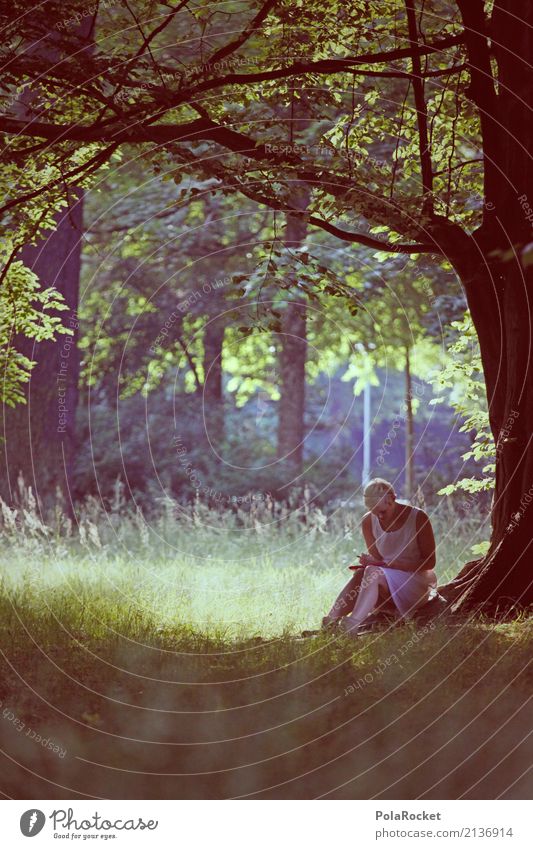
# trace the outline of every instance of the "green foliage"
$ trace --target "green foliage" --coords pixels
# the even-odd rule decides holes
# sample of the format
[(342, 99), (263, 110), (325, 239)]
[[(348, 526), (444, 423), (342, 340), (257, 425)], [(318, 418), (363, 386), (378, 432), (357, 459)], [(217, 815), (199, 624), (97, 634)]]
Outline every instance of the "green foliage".
[[(57, 227), (58, 213), (78, 197), (73, 188), (88, 189), (94, 180), (88, 165), (99, 155), (99, 145), (89, 144), (61, 145), (59, 151), (44, 150), (38, 145), (34, 155), (27, 156), (19, 154), (28, 144), (22, 135), (15, 138), (1, 137), (5, 145), (1, 156), (4, 161), (0, 177), (0, 221), (4, 232), (0, 249), (0, 363), (2, 384), (0, 398), (11, 407), (24, 402), (24, 386), (28, 381), (34, 362), (19, 350), (23, 339), (37, 342), (57, 339), (57, 334), (72, 334), (71, 330), (63, 326), (58, 313), (68, 309), (63, 297), (55, 287), (42, 288), (36, 276), (17, 258), (23, 246), (36, 244)], [(64, 115), (75, 114), (77, 106), (73, 105), (72, 112), (66, 108)], [(105, 174), (106, 164), (103, 158), (99, 166)], [(46, 101), (47, 91), (45, 85), (41, 92)]]
[[(304, 65), (343, 56), (405, 47), (406, 11), (394, 2), (343, 2), (275, 3), (254, 31), (247, 30), (259, 4), (231, 3), (232, 32), (246, 31), (246, 39), (236, 42), (221, 61), (209, 61), (228, 42), (216, 15), (205, 15), (200, 8), (170, 10), (147, 44), (146, 34), (153, 20), (153, 3), (139, 2), (133, 16), (129, 4), (119, 1), (98, 11), (95, 43), (88, 50), (72, 17), (80, 5), (53, 3), (24, 20), (34, 42), (44, 38), (43, 55), (30, 53), (23, 63), (13, 62), (0, 86), (0, 101), (7, 114), (17, 115), (26, 107), (20, 91), (27, 89), (30, 104), (52, 125), (85, 124), (96, 114), (102, 127), (123, 126), (134, 142), (132, 163), (110, 175), (110, 184), (131, 183), (120, 204), (113, 204), (113, 232), (122, 231), (118, 262), (113, 263), (113, 276), (99, 272), (100, 288), (106, 298), (110, 282), (123, 281), (126, 265), (149, 255), (162, 217), (176, 228), (186, 225), (191, 239), (159, 254), (142, 284), (143, 295), (159, 310), (165, 299), (150, 301), (169, 260), (190, 254), (185, 244), (205, 240), (204, 219), (212, 207), (207, 197), (243, 197), (281, 209), (291, 198), (303, 166), (309, 170), (312, 214), (350, 229), (367, 229), (391, 242), (415, 235), (421, 220), (416, 116), (412, 86), (404, 75), (412, 69), (409, 56), (395, 62), (399, 78), (366, 75), (364, 68), (339, 66), (322, 73)], [(472, 200), (481, 192), (481, 173), (475, 164), (478, 128), (465, 94), (469, 74), (460, 66), (465, 47), (457, 46), (448, 51), (430, 53), (424, 60), (427, 73), (452, 70), (426, 89), (437, 210), (459, 223), (474, 223), (480, 204)], [(24, 216), (34, 221), (56, 209), (65, 186), (89, 186), (91, 171), (122, 161), (113, 144), (108, 150), (97, 129), (94, 141), (74, 142), (60, 140), (27, 154), (25, 139), (9, 136), (5, 176), (20, 197), (35, 195), (22, 207), (18, 200), (10, 212), (12, 230), (18, 232)], [(312, 303), (343, 297), (352, 316), (359, 318), (361, 303), (349, 280), (311, 250), (287, 251), (275, 244), (276, 233), (257, 269), (232, 269), (236, 283), (244, 275), (235, 296), (260, 299), (262, 292), (276, 290), (268, 315), (256, 315), (255, 327), (279, 331), (279, 305), (300, 294)], [(199, 115), (250, 136), (251, 142), (218, 156), (220, 140), (198, 135), (150, 148), (134, 128), (151, 127), (162, 114), (166, 125), (197, 119)], [(123, 391), (135, 391), (143, 385), (142, 372), (148, 370), (148, 386), (155, 386), (180, 353), (161, 348), (146, 357), (146, 309), (135, 326), (140, 344), (122, 376)], [(457, 33), (460, 21), (456, 6), (437, 1), (434, 8), (422, 10), (419, 23), (427, 42)], [(96, 373), (117, 360), (113, 352), (125, 340), (121, 333), (106, 333), (92, 363)], [(290, 147), (274, 163), (250, 159), (250, 148), (265, 143)], [(303, 67), (291, 76), (248, 83), (247, 79), (254, 71), (277, 73), (296, 62)], [(16, 15), (5, 19), (5, 58), (15, 46), (20, 21)], [(57, 21), (54, 46), (62, 61), (46, 67), (46, 40), (51, 20)], [(306, 117), (295, 138), (289, 121), (302, 114)], [(134, 294), (122, 300), (126, 316), (131, 315)], [(233, 224), (219, 238), (231, 243)], [(250, 322), (239, 322), (243, 335), (250, 335)], [(145, 200), (158, 208), (148, 216)], [(128, 157), (131, 149), (122, 142), (122, 155)], [(397, 256), (388, 267), (395, 274)], [(174, 45), (181, 44), (178, 62)], [(128, 31), (127, 44), (120, 33)], [(154, 177), (146, 179), (147, 166)]]
[[(390, 1), (275, 3), (259, 26), (248, 29), (261, 4), (230, 2), (231, 32), (245, 34), (213, 61), (229, 41), (218, 12), (209, 13), (200, 6), (168, 8), (154, 21), (154, 3), (140, 0), (133, 15), (130, 4), (119, 0), (98, 10), (94, 44), (83, 42), (78, 27), (64, 22), (80, 8), (80, 3), (52, 3), (19, 20), (22, 3), (14, 3), (14, 16), (6, 15), (2, 56), (9, 70), (0, 83), (0, 101), (4, 115), (20, 118), (28, 108), (58, 131), (43, 144), (6, 129), (2, 182), (7, 230), (15, 245), (30, 242), (53, 223), (54, 212), (65, 206), (73, 188), (85, 188), (89, 224), (81, 308), (82, 382), (106, 400), (165, 394), (172, 380), (180, 396), (194, 396), (204, 390), (205, 327), (222, 315), (225, 328), (224, 369), (232, 406), (242, 409), (260, 390), (274, 401), (280, 391), (275, 370), (284, 307), (295, 298), (308, 305), (308, 382), (342, 367), (357, 392), (382, 369), (402, 370), (409, 350), (414, 375), (424, 375), (440, 355), (428, 338), (438, 338), (441, 307), (454, 311), (450, 266), (432, 266), (373, 248), (353, 248), (342, 236), (356, 231), (389, 244), (426, 239), (431, 230), (420, 188), (420, 155), (410, 56), (401, 55), (392, 61), (345, 64), (343, 58), (405, 49), (407, 28), (404, 4)], [(483, 185), (479, 124), (470, 96), (464, 43), (423, 56), (435, 212), (454, 224), (471, 229), (479, 223)], [(286, 249), (279, 228), (301, 182), (309, 188), (309, 213), (340, 236), (312, 226), (305, 246)], [(461, 22), (456, 4), (438, 0), (420, 9), (418, 26), (426, 44), (461, 32)], [(456, 411), (465, 418), (462, 431), (479, 433), (465, 459), (491, 461), (484, 411), (468, 385)], [(46, 44), (54, 21), (54, 58), (35, 50), (19, 61), (16, 52), (19, 28), (28, 42)], [(23, 382), (31, 364), (14, 355), (2, 364), (7, 386)], [(49, 322), (51, 305), (34, 300), (45, 317), (39, 320), (44, 333), (60, 330)], [(150, 132), (175, 125), (177, 131), (163, 143), (150, 141)], [(227, 283), (205, 296), (200, 284), (223, 276)], [(253, 159), (263, 144), (279, 148), (276, 158)], [(197, 132), (181, 134), (181, 125), (195, 120)], [(5, 390), (11, 404), (22, 397), (20, 390)], [(37, 322), (28, 321), (18, 332), (32, 334)], [(485, 486), (490, 484), (491, 462), (484, 464)], [(342, 61), (317, 68), (312, 63), (333, 59)], [(277, 78), (249, 81), (254, 72)], [(453, 382), (459, 373), (442, 372), (443, 379)], [(36, 294), (29, 285), (20, 303)], [(61, 131), (77, 128), (71, 141)], [(382, 76), (383, 67), (399, 76)]]
[(37, 342), (56, 339), (57, 334), (72, 334), (72, 330), (62, 327), (61, 318), (53, 313), (68, 309), (62, 296), (54, 287), (40, 289), (38, 278), (19, 261), (14, 261), (8, 264), (5, 247), (0, 253), (0, 259), (4, 253), (5, 274), (0, 291), (0, 365), (1, 375), (0, 396), (1, 402), (13, 407), (18, 403), (25, 403), (24, 385), (29, 381), (31, 370), (36, 363), (16, 349), (20, 336)]
[(450, 495), (460, 490), (472, 493), (493, 489), (494, 485), (495, 461), (495, 447), (493, 437), (490, 429), (480, 352), (476, 333), (470, 316), (467, 312), (462, 320), (452, 322), (455, 339), (447, 348), (447, 361), (443, 368), (433, 375), (433, 386), (441, 394), (430, 402), (436, 404), (446, 400), (454, 407), (457, 417), (462, 421), (459, 432), (473, 433), (471, 449), (462, 455), (462, 459), (466, 461), (470, 459), (483, 464), (480, 477), (466, 477), (441, 489), (439, 494)]

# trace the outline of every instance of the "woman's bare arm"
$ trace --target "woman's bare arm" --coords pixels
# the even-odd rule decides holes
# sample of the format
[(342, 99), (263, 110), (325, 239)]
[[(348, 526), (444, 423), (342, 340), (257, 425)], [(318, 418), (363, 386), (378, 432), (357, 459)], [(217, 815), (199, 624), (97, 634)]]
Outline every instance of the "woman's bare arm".
[(417, 515), (416, 520), (417, 539), (421, 555), (421, 564), (415, 571), (430, 570), (434, 569), (436, 564), (436, 548), (433, 530), (429, 517), (424, 511), (420, 510)]

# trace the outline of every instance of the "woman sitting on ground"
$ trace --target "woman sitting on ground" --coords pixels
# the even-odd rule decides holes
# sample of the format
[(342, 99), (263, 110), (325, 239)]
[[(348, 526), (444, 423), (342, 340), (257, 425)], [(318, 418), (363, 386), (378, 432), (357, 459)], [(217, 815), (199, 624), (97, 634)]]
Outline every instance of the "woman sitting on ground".
[(323, 627), (329, 627), (337, 623), (342, 630), (348, 633), (355, 633), (369, 615), (386, 602), (392, 600), (400, 618), (410, 618), (414, 609), (437, 596), (437, 580), (434, 568), (436, 563), (434, 534), (429, 517), (423, 510), (397, 501), (393, 485), (385, 480), (377, 478), (368, 483), (364, 491), (365, 504), (368, 509), (362, 520), (362, 531), (368, 552), (359, 556), (359, 566), (355, 567), (355, 574), (342, 591), (322, 623)]

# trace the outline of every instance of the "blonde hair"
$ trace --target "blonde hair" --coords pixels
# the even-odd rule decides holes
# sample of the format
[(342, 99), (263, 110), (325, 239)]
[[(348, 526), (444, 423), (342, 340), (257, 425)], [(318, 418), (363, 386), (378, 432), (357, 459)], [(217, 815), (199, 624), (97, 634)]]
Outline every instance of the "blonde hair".
[(390, 494), (396, 499), (396, 494), (393, 485), (387, 480), (380, 478), (374, 478), (366, 484), (364, 491), (364, 500), (366, 505), (372, 507), (376, 505), (385, 495)]

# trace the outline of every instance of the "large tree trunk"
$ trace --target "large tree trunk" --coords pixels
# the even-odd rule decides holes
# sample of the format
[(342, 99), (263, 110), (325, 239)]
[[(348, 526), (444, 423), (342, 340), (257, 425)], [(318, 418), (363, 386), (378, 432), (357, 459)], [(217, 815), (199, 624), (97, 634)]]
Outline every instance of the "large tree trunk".
[(467, 564), (452, 583), (442, 589), (457, 611), (479, 609), (492, 614), (508, 614), (533, 603), (533, 510), (529, 515), (529, 506), (533, 501), (533, 375), (532, 360), (533, 338), (533, 268), (529, 247), (533, 233), (533, 166), (531, 154), (533, 147), (533, 88), (529, 61), (533, 51), (533, 5), (527, 0), (496, 0), (490, 26), (497, 38), (491, 42), (498, 66), (498, 90), (490, 82), (491, 67), (483, 4), (477, 0), (457, 0), (466, 28), (471, 75), (471, 98), (478, 104), (485, 145), (485, 203), (482, 227), (471, 237), (459, 237), (448, 243), (449, 254), (464, 285), (468, 303), (478, 335), (487, 390), (490, 423), (496, 446), (496, 483), (493, 501), (491, 546), (485, 558)]
[[(17, 491), (17, 479), (21, 473), (26, 484), (30, 485), (42, 506), (54, 500), (58, 488), (63, 495), (67, 512), (72, 513), (73, 469), (76, 443), (75, 428), (80, 360), (78, 345), (78, 305), (83, 223), (83, 191), (71, 187), (68, 191), (69, 205), (54, 216), (56, 228), (39, 243), (23, 247), (17, 257), (36, 274), (43, 288), (54, 286), (64, 297), (69, 311), (59, 313), (64, 325), (72, 331), (72, 336), (59, 335), (56, 342), (44, 341), (39, 343), (23, 338), (17, 340), (16, 348), (36, 362), (25, 390), (27, 405), (3, 409), (1, 435), (4, 440), (0, 463), (0, 493), (10, 502)], [(48, 38), (27, 46), (28, 53), (37, 53), (53, 67), (60, 59), (57, 30), (51, 30)], [(78, 28), (78, 34), (86, 44), (85, 51), (93, 52), (94, 16), (85, 16)], [(31, 122), (34, 118), (32, 93), (27, 91), (19, 106), (19, 119)]]
[(21, 473), (43, 505), (47, 503), (59, 487), (69, 506), (73, 480), (73, 464), (75, 456), (75, 420), (78, 397), (78, 384), (80, 360), (77, 343), (78, 333), (78, 301), (82, 224), (82, 197), (57, 218), (58, 226), (43, 243), (23, 248), (19, 258), (36, 273), (43, 287), (55, 286), (65, 299), (70, 311), (60, 313), (63, 322), (72, 332), (73, 336), (59, 335), (56, 342), (46, 341), (38, 343), (22, 338), (16, 347), (36, 363), (25, 391), (27, 403), (14, 409), (4, 408), (2, 434), (5, 440), (0, 462), (0, 478), (3, 497), (11, 500), (16, 489), (17, 478)]
[[(533, 604), (533, 558), (532, 531), (533, 511), (528, 515), (529, 506), (533, 501), (533, 379), (531, 359), (533, 310), (531, 304), (533, 293), (533, 269), (516, 259), (500, 263), (496, 276), (491, 279), (487, 269), (495, 270), (492, 256), (491, 263), (478, 261), (477, 273), (463, 280), (478, 333), (484, 365), (491, 424), (496, 445), (496, 482), (493, 500), (491, 546), (485, 558), (467, 565), (452, 583), (443, 589), (444, 596), (455, 602), (455, 609), (481, 608), (488, 613), (504, 613)], [(494, 313), (486, 314), (486, 298), (482, 293), (493, 284), (496, 293)]]
[[(492, 529), (490, 550), (484, 558), (468, 563), (455, 579), (443, 589), (443, 595), (454, 603), (454, 610), (480, 609), (489, 614), (505, 614), (533, 604), (533, 540), (532, 529), (533, 511), (528, 515), (529, 506), (533, 501), (533, 371), (532, 366), (533, 332), (533, 266), (524, 263), (524, 242), (517, 236), (513, 251), (509, 251), (508, 233), (498, 239), (494, 227), (490, 236), (481, 229), (471, 241), (475, 247), (464, 251), (456, 266), (466, 291), (469, 306), (478, 335), (486, 385), (490, 423), (496, 447), (496, 480), (491, 513)], [(519, 222), (515, 221), (515, 234), (519, 229)]]

